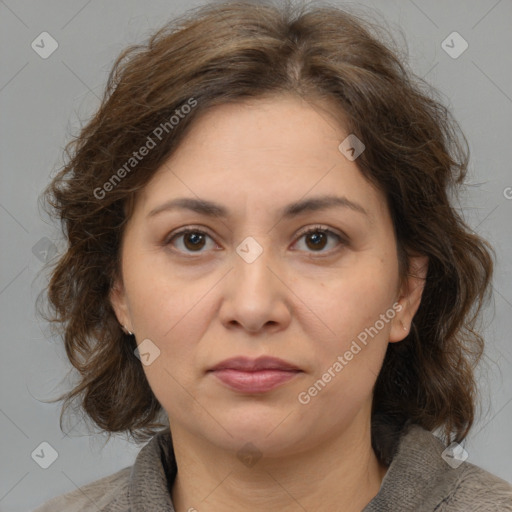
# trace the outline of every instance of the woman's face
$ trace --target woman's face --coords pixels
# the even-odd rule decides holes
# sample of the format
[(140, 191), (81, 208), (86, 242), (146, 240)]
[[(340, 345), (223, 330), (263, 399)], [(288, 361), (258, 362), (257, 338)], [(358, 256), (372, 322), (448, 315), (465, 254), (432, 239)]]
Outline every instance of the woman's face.
[[(373, 387), (389, 343), (404, 339), (419, 303), (422, 288), (409, 279), (407, 288), (399, 288), (398, 262), (393, 227), (384, 196), (364, 179), (355, 162), (347, 159), (338, 147), (348, 135), (326, 111), (293, 97), (284, 96), (216, 107), (199, 118), (174, 155), (161, 167), (139, 196), (122, 241), (122, 281), (115, 284), (111, 297), (119, 321), (135, 333), (148, 382), (169, 417), (171, 429), (191, 433), (220, 447), (238, 450), (249, 441), (269, 456), (307, 449), (352, 427), (368, 428)], [(252, 359), (267, 356), (283, 359), (301, 371), (238, 372), (234, 370), (208, 371), (222, 361), (240, 356)], [(216, 204), (216, 208), (193, 208), (197, 200)], [(183, 206), (161, 207), (179, 199)], [(185, 228), (190, 234), (177, 234)]]

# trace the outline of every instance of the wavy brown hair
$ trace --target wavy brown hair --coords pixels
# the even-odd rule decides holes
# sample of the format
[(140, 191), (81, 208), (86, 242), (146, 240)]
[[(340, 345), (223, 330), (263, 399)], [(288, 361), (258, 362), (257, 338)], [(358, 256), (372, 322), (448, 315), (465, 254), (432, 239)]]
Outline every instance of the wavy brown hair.
[[(134, 354), (136, 340), (122, 331), (109, 300), (109, 292), (120, 271), (120, 242), (137, 194), (175, 150), (198, 116), (216, 105), (285, 93), (337, 106), (343, 114), (340, 124), (363, 141), (367, 148), (356, 161), (362, 174), (385, 194), (394, 223), (401, 280), (409, 274), (408, 254), (428, 255), (429, 265), (422, 299), (409, 335), (402, 342), (390, 344), (374, 390), (372, 418), (372, 443), (381, 460), (390, 460), (385, 439), (396, 438), (407, 423), (416, 423), (430, 430), (439, 429), (448, 439), (463, 440), (474, 421), (476, 392), (474, 369), (483, 351), (483, 340), (476, 327), (488, 296), (493, 268), (493, 248), (469, 228), (450, 202), (464, 184), (469, 155), (467, 141), (437, 92), (407, 67), (406, 58), (386, 28), (365, 16), (328, 5), (278, 5), (268, 2), (230, 2), (207, 5), (192, 11), (162, 27), (143, 44), (126, 48), (114, 63), (99, 109), (66, 147), (66, 163), (44, 191), (45, 204), (61, 223), (68, 246), (53, 267), (47, 290), (51, 314), (45, 316), (63, 337), (66, 353), (80, 377), (74, 388), (55, 400), (65, 399), (61, 415), (74, 402), (106, 433), (127, 432), (141, 442), (164, 427), (162, 409), (148, 383), (139, 360)], [(168, 123), (156, 145), (128, 171), (126, 163), (173, 114), (179, 122)]]

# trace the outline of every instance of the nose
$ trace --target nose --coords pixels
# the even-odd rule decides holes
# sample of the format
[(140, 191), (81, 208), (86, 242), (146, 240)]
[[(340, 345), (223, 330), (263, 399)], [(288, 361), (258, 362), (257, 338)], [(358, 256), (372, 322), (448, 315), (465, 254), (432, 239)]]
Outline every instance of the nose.
[(274, 332), (284, 329), (289, 325), (291, 318), (290, 290), (286, 285), (286, 279), (277, 260), (273, 258), (270, 250), (265, 249), (254, 259), (245, 257), (242, 246), (240, 252), (234, 254), (233, 268), (225, 278), (222, 304), (219, 311), (220, 318), (224, 326), (229, 329), (241, 329), (251, 333), (268, 332)]

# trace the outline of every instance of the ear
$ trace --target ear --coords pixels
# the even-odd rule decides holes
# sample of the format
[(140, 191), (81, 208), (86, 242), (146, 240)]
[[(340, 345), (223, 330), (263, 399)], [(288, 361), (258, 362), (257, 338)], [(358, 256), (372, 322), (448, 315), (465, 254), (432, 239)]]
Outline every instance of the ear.
[(409, 334), (413, 318), (419, 307), (426, 280), (428, 268), (428, 257), (424, 255), (417, 255), (409, 257), (410, 270), (404, 283), (400, 290), (398, 301), (399, 306), (396, 309), (397, 313), (391, 323), (391, 328), (389, 342), (397, 342), (402, 340)]
[(127, 330), (133, 331), (126, 295), (125, 291), (124, 286), (121, 279), (117, 278), (114, 282), (109, 294), (109, 298), (112, 306), (116, 315), (117, 319), (121, 326), (126, 326)]

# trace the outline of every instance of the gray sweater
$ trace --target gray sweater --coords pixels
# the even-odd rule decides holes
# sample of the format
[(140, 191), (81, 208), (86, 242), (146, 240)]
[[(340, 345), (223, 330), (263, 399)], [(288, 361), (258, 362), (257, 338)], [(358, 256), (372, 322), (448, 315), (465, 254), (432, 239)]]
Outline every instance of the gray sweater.
[[(400, 438), (393, 458), (378, 493), (361, 512), (453, 512), (457, 511), (470, 512), (512, 511), (512, 485), (472, 464), (464, 462), (454, 469), (441, 455), (445, 447), (441, 441), (430, 432), (416, 425), (411, 425)], [(166, 431), (155, 435), (140, 451), (133, 465), (61, 496), (54, 498), (32, 512), (175, 512), (171, 498), (171, 490), (177, 471), (170, 434)]]

